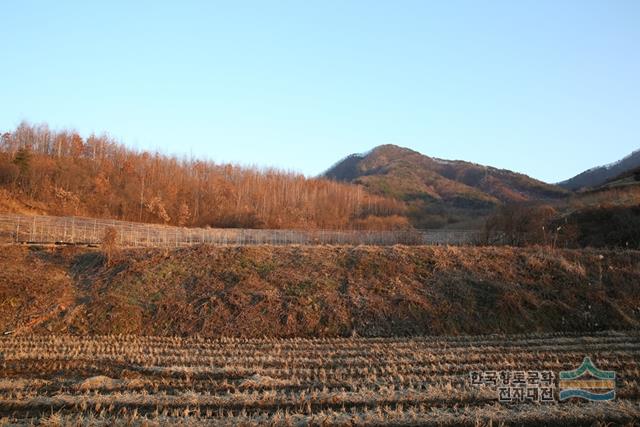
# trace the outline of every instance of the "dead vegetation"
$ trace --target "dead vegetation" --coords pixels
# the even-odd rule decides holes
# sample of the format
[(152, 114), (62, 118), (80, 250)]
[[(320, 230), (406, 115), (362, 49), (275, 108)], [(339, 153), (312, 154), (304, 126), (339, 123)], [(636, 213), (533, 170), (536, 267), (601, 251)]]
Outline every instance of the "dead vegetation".
[(111, 266), (113, 261), (114, 256), (118, 248), (118, 233), (115, 227), (107, 227), (104, 232), (103, 236), (101, 240), (101, 246), (102, 250), (105, 255), (108, 266)]
[(495, 244), (499, 243), (520, 246), (542, 245), (551, 247), (578, 248), (611, 248), (640, 249), (640, 185), (629, 185), (621, 188), (601, 188), (597, 190), (582, 192), (573, 195), (568, 199), (550, 204), (535, 202), (506, 204), (496, 209), (487, 219), (483, 227), (483, 236), (479, 243)]
[[(631, 424), (639, 418), (640, 336), (636, 333), (603, 332), (583, 336), (568, 334), (532, 334), (511, 336), (303, 339), (223, 339), (123, 336), (74, 337), (70, 336), (29, 336), (0, 338), (3, 379), (0, 383), (0, 423), (56, 425), (415, 425), (536, 425)], [(557, 371), (575, 368), (588, 353), (601, 369), (617, 371), (616, 401), (601, 403), (571, 401), (549, 404), (522, 402), (506, 405), (497, 403), (495, 390), (470, 384), (469, 371), (511, 369)]]
[(0, 135), (0, 212), (27, 213), (44, 213), (63, 216), (80, 216), (182, 226), (209, 226), (221, 228), (316, 229), (376, 229), (389, 230), (410, 228), (403, 202), (366, 193), (360, 187), (318, 178), (307, 178), (299, 174), (271, 169), (260, 169), (193, 159), (189, 160), (159, 154), (128, 149), (106, 135), (82, 137), (75, 131), (53, 131), (46, 124), (34, 125), (24, 122), (14, 130)]
[(200, 246), (176, 249), (120, 250), (117, 259), (110, 266), (101, 251), (71, 247), (58, 249), (5, 246), (0, 254), (0, 330), (18, 333), (126, 334), (147, 335), (274, 337), (397, 336), (502, 333), (639, 329), (640, 321), (640, 253), (633, 251), (552, 250), (548, 248), (474, 247), (265, 246), (235, 247)]
[[(0, 425), (98, 426), (215, 425), (395, 425), (632, 425), (640, 416), (640, 290), (640, 253), (633, 251), (557, 250), (546, 248), (483, 247), (259, 246), (199, 246), (175, 249), (120, 250), (110, 263), (101, 250), (76, 247), (55, 248), (9, 246), (0, 250), (0, 331), (10, 333), (0, 339)], [(470, 385), (470, 371), (510, 369), (561, 371), (575, 368), (588, 354), (601, 369), (617, 371), (616, 401), (600, 403), (567, 402), (544, 404), (525, 401), (506, 405), (497, 403), (495, 390)]]

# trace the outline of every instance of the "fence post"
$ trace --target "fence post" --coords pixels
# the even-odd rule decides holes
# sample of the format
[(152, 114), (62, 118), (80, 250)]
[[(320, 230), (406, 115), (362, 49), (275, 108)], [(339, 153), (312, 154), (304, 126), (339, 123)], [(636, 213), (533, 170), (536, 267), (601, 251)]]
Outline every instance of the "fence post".
[(15, 239), (16, 243), (19, 243), (19, 238), (20, 222), (20, 218), (18, 218), (17, 221), (16, 230), (16, 234)]

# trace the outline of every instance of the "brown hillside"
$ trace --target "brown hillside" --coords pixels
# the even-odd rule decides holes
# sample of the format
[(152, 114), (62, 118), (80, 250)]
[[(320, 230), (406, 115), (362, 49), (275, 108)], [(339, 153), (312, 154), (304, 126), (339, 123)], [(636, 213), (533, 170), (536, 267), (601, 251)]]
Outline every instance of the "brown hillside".
[(74, 131), (52, 131), (45, 125), (22, 123), (13, 131), (2, 134), (0, 140), (0, 212), (41, 213), (66, 216), (71, 215), (183, 226), (200, 226), (254, 228), (343, 229), (347, 228), (376, 229), (409, 228), (402, 202), (368, 194), (358, 186), (321, 179), (307, 178), (299, 174), (276, 170), (243, 167), (131, 150), (106, 136), (91, 136), (84, 138)]
[(604, 329), (636, 329), (640, 327), (640, 252), (571, 250), (551, 252), (544, 248), (404, 247), (197, 247), (173, 250), (131, 250), (115, 255), (108, 267), (101, 252), (77, 248), (39, 250), (6, 245), (0, 252), (0, 330), (18, 333), (133, 334), (231, 336), (348, 336), (354, 332), (364, 336), (560, 331), (588, 331)]
[(560, 241), (566, 238), (570, 247), (598, 247), (640, 249), (640, 186), (640, 182), (635, 181), (635, 175), (631, 174), (619, 178), (607, 184), (594, 189), (580, 191), (575, 193), (564, 203), (556, 203), (557, 214), (547, 225), (547, 230), (554, 230), (558, 227), (562, 227), (560, 234)]
[(548, 200), (562, 198), (568, 194), (565, 190), (553, 185), (547, 184), (524, 175), (509, 171), (462, 161), (451, 161), (433, 158), (409, 149), (392, 145), (381, 145), (365, 155), (352, 155), (335, 165), (325, 173), (325, 176), (336, 180), (361, 184), (372, 193), (393, 198), (407, 202), (412, 212), (412, 222), (419, 227), (438, 227), (483, 216), (500, 204), (538, 200)]

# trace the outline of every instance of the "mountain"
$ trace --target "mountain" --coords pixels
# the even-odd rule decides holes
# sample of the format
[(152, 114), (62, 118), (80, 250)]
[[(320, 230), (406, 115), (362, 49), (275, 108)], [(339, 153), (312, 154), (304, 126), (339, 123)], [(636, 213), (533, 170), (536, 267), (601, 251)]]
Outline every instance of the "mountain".
[(557, 184), (566, 189), (574, 191), (586, 188), (593, 188), (602, 185), (615, 178), (640, 167), (640, 150), (636, 150), (619, 161), (606, 165), (593, 168), (579, 174), (574, 177)]
[(489, 214), (495, 207), (504, 203), (555, 199), (564, 197), (568, 194), (566, 190), (531, 178), (525, 175), (505, 170), (463, 161), (452, 161), (429, 157), (413, 150), (393, 145), (381, 145), (364, 154), (353, 154), (337, 163), (324, 173), (324, 177), (363, 185), (369, 192), (395, 198), (406, 202), (412, 222), (416, 227), (438, 227), (468, 224)]
[(632, 185), (635, 186), (640, 185), (640, 167), (636, 167), (626, 171), (623, 173), (613, 178), (608, 180), (597, 188), (615, 188)]

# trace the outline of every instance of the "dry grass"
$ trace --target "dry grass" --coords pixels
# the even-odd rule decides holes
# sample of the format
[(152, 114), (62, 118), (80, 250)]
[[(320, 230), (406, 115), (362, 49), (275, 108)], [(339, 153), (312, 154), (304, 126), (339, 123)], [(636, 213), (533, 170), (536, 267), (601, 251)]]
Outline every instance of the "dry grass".
[(624, 330), (640, 328), (640, 253), (635, 251), (550, 250), (546, 248), (474, 247), (361, 247), (333, 246), (311, 247), (220, 247), (204, 246), (176, 249), (121, 250), (110, 266), (101, 252), (77, 248), (44, 250), (5, 246), (0, 254), (0, 332), (37, 333), (176, 335), (259, 337), (305, 337), (435, 335), (570, 331)]
[(0, 213), (5, 212), (9, 212), (26, 215), (41, 215), (47, 213), (46, 204), (31, 201), (28, 203), (24, 201), (15, 193), (3, 188), (0, 188)]
[[(505, 336), (321, 339), (222, 339), (122, 336), (79, 337), (67, 336), (25, 336), (0, 339), (4, 380), (0, 387), (0, 421), (17, 425), (36, 423), (43, 425), (444, 425), (467, 425), (472, 426), (498, 424), (537, 425), (630, 424), (639, 417), (640, 337), (637, 333), (606, 332), (584, 336), (565, 334), (539, 334)], [(586, 354), (590, 355), (601, 369), (617, 371), (616, 401), (603, 403), (562, 402), (558, 404), (519, 403), (506, 405), (498, 404), (494, 390), (472, 386), (468, 381), (469, 371), (510, 369), (559, 371), (576, 367)]]

